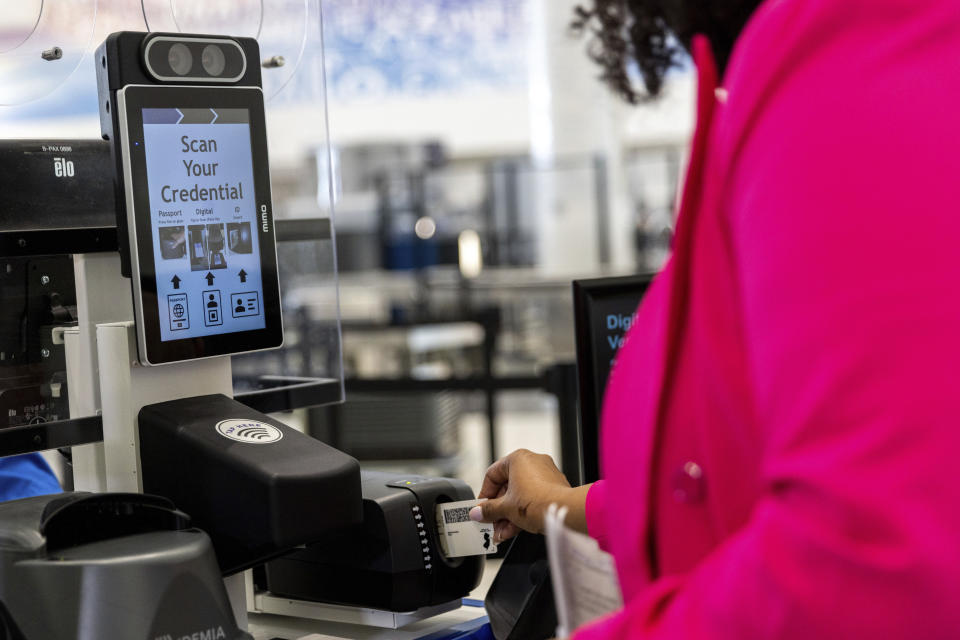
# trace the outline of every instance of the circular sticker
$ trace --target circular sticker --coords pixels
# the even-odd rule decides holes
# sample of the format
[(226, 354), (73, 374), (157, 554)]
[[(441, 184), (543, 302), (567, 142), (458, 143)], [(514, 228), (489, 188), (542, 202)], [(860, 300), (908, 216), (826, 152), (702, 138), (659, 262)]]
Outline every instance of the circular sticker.
[(229, 419), (217, 423), (216, 429), (219, 434), (229, 439), (240, 442), (255, 444), (269, 444), (277, 442), (284, 436), (281, 430), (272, 425), (253, 420)]

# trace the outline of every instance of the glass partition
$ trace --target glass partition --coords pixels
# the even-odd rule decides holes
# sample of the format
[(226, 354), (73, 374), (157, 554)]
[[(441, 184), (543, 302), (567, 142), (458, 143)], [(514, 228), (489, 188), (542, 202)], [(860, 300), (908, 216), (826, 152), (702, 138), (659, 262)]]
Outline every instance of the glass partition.
[(255, 37), (259, 40), (266, 107), (286, 344), (281, 349), (234, 358), (235, 395), (245, 403), (268, 413), (343, 401), (339, 307), (327, 119), (320, 0), (231, 0), (227, 1), (143, 0), (138, 3), (99, 3), (95, 0), (23, 0), (4, 9), (0, 37), (0, 171), (13, 178), (0, 193), (0, 330), (0, 456), (90, 442), (103, 436), (99, 416), (71, 416), (63, 336), (78, 320), (72, 253), (117, 251), (109, 145), (101, 140), (93, 50), (111, 33), (119, 30), (189, 32)]
[(320, 35), (320, 5), (319, 0), (141, 0), (145, 30), (179, 33), (218, 34), (256, 38), (260, 44), (265, 98), (269, 100), (281, 92), (296, 76), (305, 55), (311, 55)]
[(91, 45), (97, 13), (97, 0), (20, 0), (4, 3), (0, 35), (0, 105), (25, 104), (48, 95), (59, 87), (77, 70)]

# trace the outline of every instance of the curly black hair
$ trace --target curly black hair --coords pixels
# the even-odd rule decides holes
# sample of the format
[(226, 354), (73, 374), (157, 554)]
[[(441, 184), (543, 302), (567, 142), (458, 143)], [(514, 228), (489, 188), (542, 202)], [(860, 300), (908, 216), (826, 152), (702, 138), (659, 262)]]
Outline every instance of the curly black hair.
[[(617, 94), (634, 104), (659, 94), (668, 70), (679, 64), (694, 35), (703, 33), (710, 39), (721, 72), (725, 68), (738, 36), (762, 0), (593, 0), (589, 6), (577, 6), (572, 26), (574, 33), (590, 33), (588, 55), (602, 67), (601, 77)], [(642, 79), (645, 91), (638, 88), (631, 78), (633, 65)]]

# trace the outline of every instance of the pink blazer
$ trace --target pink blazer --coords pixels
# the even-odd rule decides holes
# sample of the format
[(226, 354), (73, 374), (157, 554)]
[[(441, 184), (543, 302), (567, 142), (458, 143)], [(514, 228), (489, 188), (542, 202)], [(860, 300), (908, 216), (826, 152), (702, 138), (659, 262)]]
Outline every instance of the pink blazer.
[(753, 17), (735, 50), (723, 92), (718, 92), (715, 68), (705, 40), (694, 43), (699, 77), (699, 121), (671, 259), (649, 292), (610, 380), (603, 417), (602, 467), (605, 479), (591, 489), (587, 503), (589, 530), (615, 556), (626, 603), (623, 610), (576, 633), (576, 640), (612, 639), (807, 640), (920, 640), (960, 638), (960, 151), (960, 4), (955, 0), (768, 0)]

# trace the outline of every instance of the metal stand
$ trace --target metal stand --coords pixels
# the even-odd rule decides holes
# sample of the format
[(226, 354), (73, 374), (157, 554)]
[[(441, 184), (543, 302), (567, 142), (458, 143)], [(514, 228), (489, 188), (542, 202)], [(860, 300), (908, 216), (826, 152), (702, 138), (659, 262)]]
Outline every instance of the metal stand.
[(136, 426), (137, 415), (142, 407), (174, 399), (211, 394), (222, 394), (232, 398), (232, 384), (230, 358), (226, 357), (154, 367), (142, 367), (137, 363), (135, 327), (132, 322), (102, 324), (97, 327), (98, 352), (108, 491), (142, 491), (139, 455), (139, 432)]
[(422, 608), (416, 611), (402, 613), (358, 607), (351, 607), (289, 599), (278, 597), (266, 592), (261, 592), (254, 595), (254, 609), (250, 612), (280, 615), (328, 622), (349, 624), (388, 629), (399, 629), (411, 624), (461, 608), (461, 601), (457, 600), (436, 606)]
[[(179, 398), (218, 393), (232, 398), (231, 360), (227, 357), (156, 367), (139, 366), (129, 281), (121, 276), (119, 256), (115, 254), (77, 255), (75, 262), (79, 321), (77, 329), (65, 332), (71, 415), (103, 415), (103, 443), (78, 447), (74, 451), (74, 486), (80, 491), (142, 492), (137, 417), (142, 406)], [(245, 593), (241, 577), (228, 580), (227, 587), (239, 626), (247, 628)]]
[[(98, 323), (133, 321), (131, 284), (120, 276), (120, 256), (114, 253), (78, 254), (74, 259), (79, 325), (64, 332), (68, 379), (70, 416), (101, 415), (100, 387), (96, 332)], [(104, 443), (96, 443), (73, 448), (74, 486), (77, 491), (107, 492), (105, 450)]]
[[(74, 485), (77, 490), (99, 492), (143, 492), (140, 464), (138, 416), (141, 407), (174, 399), (210, 394), (234, 395), (230, 357), (224, 357), (153, 367), (143, 367), (138, 363), (136, 331), (133, 320), (130, 281), (121, 276), (119, 258), (117, 254), (89, 254), (75, 257), (75, 264), (79, 321), (77, 327), (64, 330), (63, 337), (66, 348), (71, 415), (102, 416), (103, 442), (74, 448)], [(460, 608), (459, 601), (406, 613), (399, 613), (291, 600), (253, 591), (250, 571), (226, 579), (225, 584), (238, 624), (245, 629), (249, 626), (247, 611), (394, 629)], [(339, 393), (339, 381), (318, 381), (328, 387), (333, 383)]]

